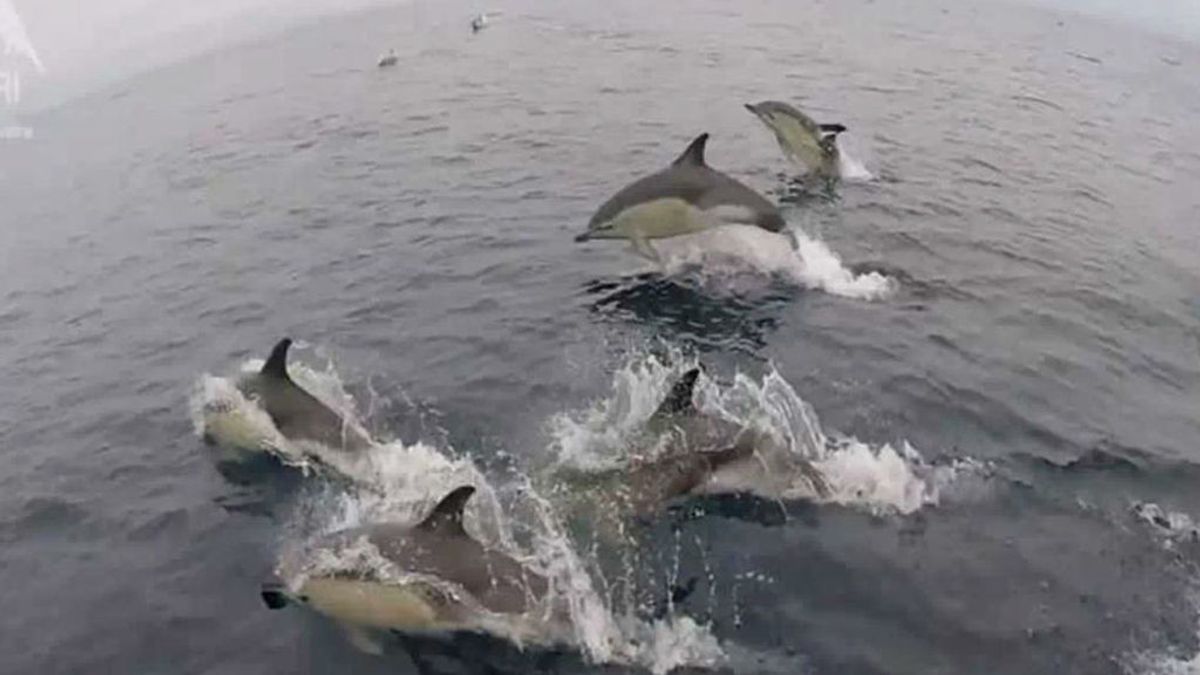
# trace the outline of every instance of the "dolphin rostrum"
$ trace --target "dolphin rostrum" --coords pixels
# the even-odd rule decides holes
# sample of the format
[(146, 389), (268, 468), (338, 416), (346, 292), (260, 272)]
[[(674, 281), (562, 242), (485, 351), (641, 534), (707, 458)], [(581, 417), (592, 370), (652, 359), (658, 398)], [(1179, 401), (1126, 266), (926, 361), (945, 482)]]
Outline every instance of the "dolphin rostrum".
[(746, 108), (760, 119), (774, 134), (778, 143), (786, 156), (805, 167), (810, 174), (829, 180), (838, 179), (840, 153), (836, 140), (838, 134), (845, 131), (846, 127), (840, 124), (819, 124), (807, 115), (787, 103), (776, 101), (764, 101), (756, 104), (745, 104)]
[(419, 524), (379, 523), (334, 533), (326, 543), (334, 554), (368, 544), (395, 574), (385, 574), (379, 569), (364, 569), (362, 565), (350, 565), (348, 570), (302, 574), (298, 588), (291, 588), (276, 578), (262, 584), (261, 596), (268, 609), (279, 609), (293, 603), (305, 605), (342, 623), (354, 643), (364, 650), (378, 652), (378, 646), (371, 643), (369, 630), (389, 630), (421, 633), (466, 630), (517, 630), (547, 596), (548, 580), (503, 552), (488, 548), (471, 537), (463, 527), (463, 510), (476, 488), (464, 485), (447, 494)]
[(282, 436), (290, 440), (299, 440), (319, 443), (331, 448), (358, 451), (373, 445), (370, 436), (355, 423), (332, 409), (293, 381), (287, 372), (287, 353), (292, 343), (292, 339), (284, 338), (275, 345), (260, 372), (251, 374), (239, 381), (238, 388), (247, 396), (254, 399), (270, 418)]
[(787, 224), (778, 209), (760, 194), (729, 176), (708, 166), (705, 161), (705, 146), (710, 134), (702, 133), (667, 168), (637, 180), (623, 188), (601, 206), (592, 217), (586, 231), (576, 237), (576, 241), (628, 238), (639, 255), (658, 262), (659, 254), (649, 245), (649, 240), (688, 234), (727, 224), (756, 225), (772, 232), (779, 232)]

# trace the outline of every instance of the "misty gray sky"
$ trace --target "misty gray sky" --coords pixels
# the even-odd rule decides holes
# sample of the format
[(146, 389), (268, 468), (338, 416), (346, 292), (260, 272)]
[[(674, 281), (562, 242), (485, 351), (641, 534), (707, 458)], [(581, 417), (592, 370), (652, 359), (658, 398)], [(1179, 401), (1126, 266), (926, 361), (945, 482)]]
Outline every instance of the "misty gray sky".
[[(10, 0), (23, 20), (28, 34), (47, 70), (35, 87), (26, 88), (48, 101), (173, 60), (210, 49), (226, 42), (248, 38), (326, 13), (338, 13), (373, 5), (404, 5), (438, 0)], [(1152, 30), (1200, 40), (1200, 0), (1023, 0), (1027, 3), (1057, 7), (1135, 23)]]

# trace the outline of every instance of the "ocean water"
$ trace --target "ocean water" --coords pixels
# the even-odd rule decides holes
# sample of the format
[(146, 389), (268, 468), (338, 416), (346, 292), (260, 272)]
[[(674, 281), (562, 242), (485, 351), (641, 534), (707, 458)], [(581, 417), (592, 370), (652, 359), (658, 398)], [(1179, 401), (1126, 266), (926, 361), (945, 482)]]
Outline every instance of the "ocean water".
[[(556, 3), (504, 0), (491, 27), (473, 36), (466, 22), (480, 7), (463, 2), (405, 4), (333, 17), (151, 71), (25, 119), (35, 138), (0, 143), (0, 673), (626, 672), (847, 673), (1195, 673), (1200, 646), (1200, 228), (1200, 46), (1126, 25), (1005, 3), (778, 2)], [(468, 518), (473, 533), (555, 577), (572, 619), (560, 645), (520, 649), (495, 636), (396, 637), (379, 657), (360, 653), (328, 619), (298, 608), (268, 612), (258, 585), (319, 533), (372, 520), (412, 518), (464, 481), (481, 487)], [(607, 552), (565, 524), (551, 470), (610, 468), (675, 376), (699, 361), (708, 369), (697, 398), (703, 410), (767, 430), (829, 478), (831, 494), (696, 500), (639, 523)], [(709, 161), (784, 204), (788, 236), (736, 228), (660, 245), (667, 263), (656, 270), (615, 242), (574, 243), (594, 208), (628, 180), (663, 166), (699, 132), (710, 132)], [(287, 447), (229, 384), (285, 334), (301, 340), (295, 367), (315, 391), (352, 411), (381, 443), (364, 461), (321, 471), (307, 449)], [(832, 196), (799, 192), (772, 137), (741, 105), (771, 97), (794, 102), (821, 120), (846, 124), (847, 177)], [(203, 442), (215, 411), (262, 443), (262, 452), (237, 453)], [(400, 54), (396, 69), (374, 67), (387, 47)]]

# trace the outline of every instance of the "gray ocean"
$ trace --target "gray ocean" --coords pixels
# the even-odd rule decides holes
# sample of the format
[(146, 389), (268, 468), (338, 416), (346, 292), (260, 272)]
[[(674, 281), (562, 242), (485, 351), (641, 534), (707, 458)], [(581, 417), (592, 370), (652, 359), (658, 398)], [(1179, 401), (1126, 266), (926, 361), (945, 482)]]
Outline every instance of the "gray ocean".
[[(536, 673), (699, 672), (854, 674), (1057, 673), (1151, 675), (1200, 672), (1200, 55), (1200, 45), (1125, 25), (1018, 4), (801, 0), (548, 2), (501, 0), (487, 29), (471, 33), (476, 4), (450, 0), (330, 16), (128, 78), (25, 119), (35, 137), (0, 143), (0, 673)], [(546, 487), (544, 467), (602, 463), (684, 367), (706, 365), (705, 397), (796, 440), (830, 478), (830, 498), (689, 502), (639, 523), (615, 572), (585, 540), (555, 529), (554, 549), (574, 574), (575, 641), (552, 648), (522, 647), (486, 635), (396, 636), (380, 657), (359, 652), (329, 619), (299, 606), (269, 612), (258, 589), (291, 544), (340, 522), (420, 511), (468, 476), (491, 495), (493, 525), (523, 541), (555, 518), (552, 498), (536, 520), (521, 505)], [(327, 476), (269, 457), (235, 457), (202, 439), (203, 416), (228, 380), (286, 335), (299, 340), (294, 363), (349, 402), (376, 436), (385, 439), (370, 499)], [(737, 229), (662, 248), (667, 263), (658, 269), (616, 242), (574, 242), (595, 208), (629, 180), (664, 167), (698, 133), (710, 132), (708, 161), (781, 203), (793, 237)], [(822, 121), (843, 123), (846, 177), (831, 195), (802, 192), (769, 132), (741, 106), (764, 99), (789, 100)], [(400, 58), (390, 70), (374, 65), (388, 47)], [(612, 599), (634, 587), (641, 599), (631, 605)]]

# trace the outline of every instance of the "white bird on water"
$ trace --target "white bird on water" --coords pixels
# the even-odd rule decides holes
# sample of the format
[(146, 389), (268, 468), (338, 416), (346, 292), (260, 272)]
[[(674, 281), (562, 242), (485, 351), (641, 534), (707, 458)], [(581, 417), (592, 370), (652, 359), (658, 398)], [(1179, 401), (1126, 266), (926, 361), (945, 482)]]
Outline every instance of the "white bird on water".
[(380, 68), (393, 66), (397, 64), (398, 60), (398, 56), (396, 54), (394, 49), (390, 49), (387, 53), (380, 58), (378, 65)]
[(487, 13), (480, 13), (471, 20), (471, 27), (473, 32), (477, 33), (488, 25), (489, 17)]

